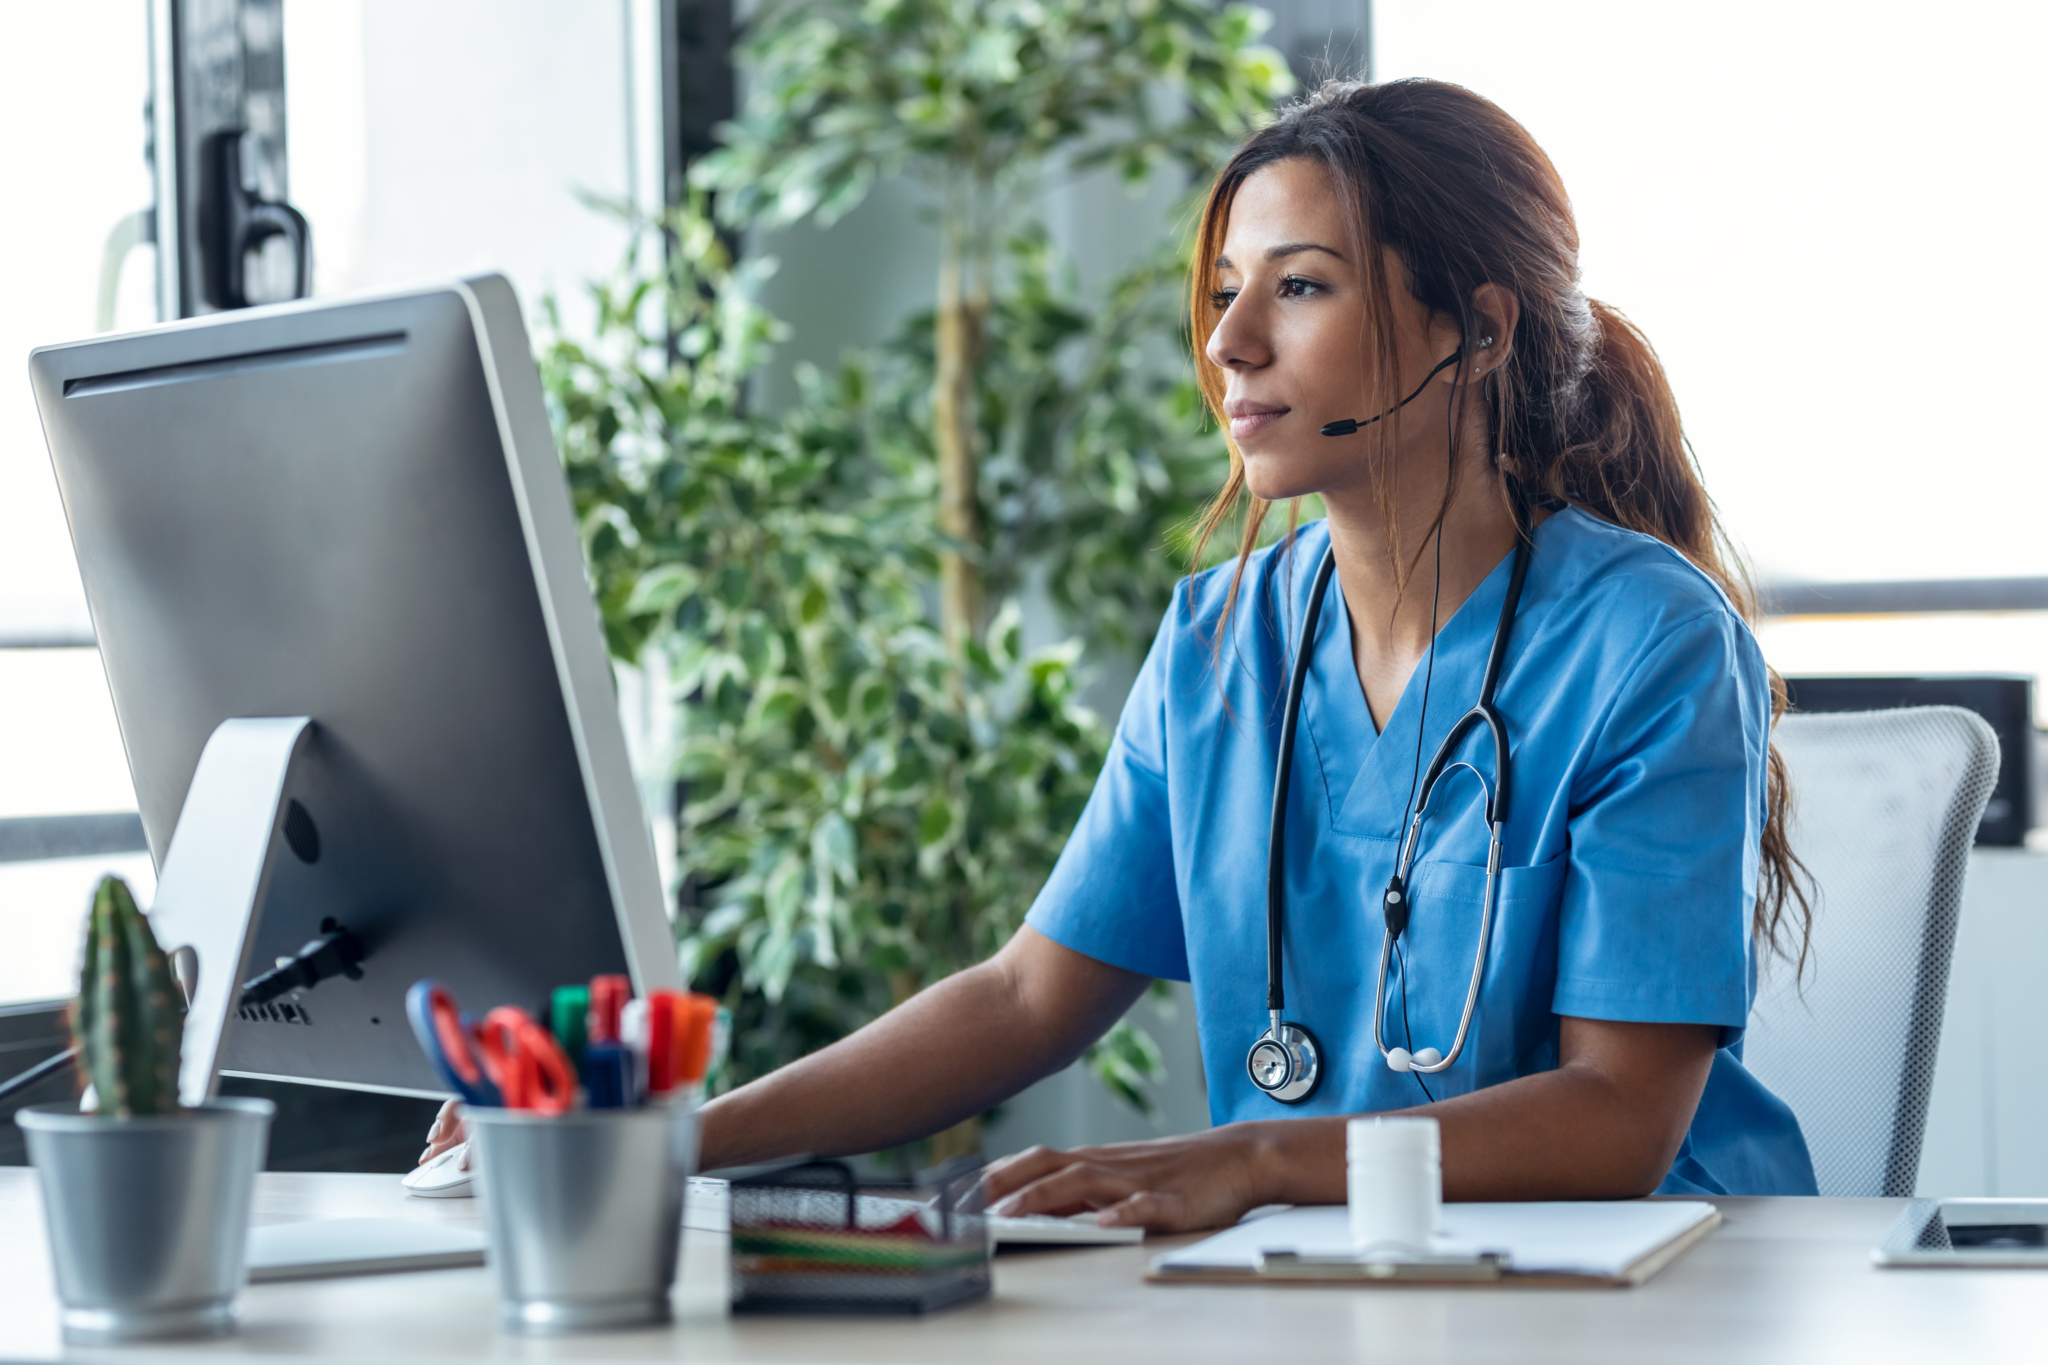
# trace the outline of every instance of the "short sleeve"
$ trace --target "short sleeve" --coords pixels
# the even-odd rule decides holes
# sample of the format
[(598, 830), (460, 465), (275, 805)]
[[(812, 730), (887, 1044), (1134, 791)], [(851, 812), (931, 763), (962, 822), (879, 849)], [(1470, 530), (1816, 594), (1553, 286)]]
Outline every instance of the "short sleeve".
[(1167, 676), (1177, 610), (1170, 610), (1127, 700), (1101, 772), (1075, 828), (1025, 921), (1050, 940), (1100, 961), (1154, 977), (1188, 981), (1189, 966), (1174, 867), (1166, 765)]
[(1622, 1021), (1721, 1024), (1723, 1047), (1739, 1039), (1750, 1005), (1749, 925), (1758, 877), (1768, 735), (1768, 691), (1761, 657), (1746, 629), (1728, 612), (1716, 612), (1684, 624), (1648, 648), (1620, 689), (1574, 785), (1568, 865), (1559, 920), (1559, 961), (1553, 1011), (1562, 1015)]

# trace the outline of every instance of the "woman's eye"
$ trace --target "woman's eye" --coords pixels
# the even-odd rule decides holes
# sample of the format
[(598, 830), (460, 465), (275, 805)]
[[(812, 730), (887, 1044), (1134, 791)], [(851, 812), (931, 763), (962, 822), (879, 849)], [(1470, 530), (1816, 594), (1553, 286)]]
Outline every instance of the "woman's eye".
[(1213, 308), (1219, 312), (1227, 310), (1237, 295), (1237, 290), (1220, 289), (1211, 292), (1209, 300)]
[(1321, 291), (1325, 287), (1314, 281), (1295, 276), (1289, 276), (1282, 279), (1280, 287), (1281, 296), (1287, 298), (1305, 298)]

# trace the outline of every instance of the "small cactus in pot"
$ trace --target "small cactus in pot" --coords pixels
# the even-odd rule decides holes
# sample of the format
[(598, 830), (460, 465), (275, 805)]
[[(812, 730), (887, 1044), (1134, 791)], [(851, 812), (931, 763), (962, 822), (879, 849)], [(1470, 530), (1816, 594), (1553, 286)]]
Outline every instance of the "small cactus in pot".
[(100, 1344), (214, 1334), (233, 1330), (235, 1296), (245, 1279), (249, 1217), (274, 1107), (264, 1100), (222, 1097), (185, 1109), (179, 1102), (180, 1056), (185, 1009), (168, 960), (126, 885), (110, 875), (95, 890), (89, 916), (78, 993), (70, 1011), (79, 1075), (89, 1085), (86, 1103), (31, 1105), (15, 1113), (38, 1173), (64, 1339), (74, 1344)]
[(98, 884), (89, 916), (79, 990), (69, 1015), (82, 1081), (89, 1081), (102, 1116), (121, 1118), (179, 1113), (180, 1047), (186, 1008), (167, 959), (123, 879), (109, 874)]

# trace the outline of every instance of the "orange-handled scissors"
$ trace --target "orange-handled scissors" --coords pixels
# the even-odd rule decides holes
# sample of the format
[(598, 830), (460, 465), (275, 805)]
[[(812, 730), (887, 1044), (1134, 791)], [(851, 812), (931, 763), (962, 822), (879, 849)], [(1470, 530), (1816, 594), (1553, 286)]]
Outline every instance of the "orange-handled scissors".
[(520, 1009), (504, 1006), (489, 1012), (480, 1026), (460, 1011), (449, 991), (433, 980), (421, 980), (407, 992), (407, 1014), (425, 1054), (444, 1083), (467, 1104), (527, 1109), (557, 1116), (571, 1107), (576, 1093), (576, 1074), (557, 1041)]
[(488, 1012), (476, 1033), (476, 1047), (484, 1067), (509, 1108), (534, 1111), (550, 1117), (568, 1111), (575, 1098), (577, 1078), (567, 1056), (551, 1034), (520, 1008), (501, 1006)]

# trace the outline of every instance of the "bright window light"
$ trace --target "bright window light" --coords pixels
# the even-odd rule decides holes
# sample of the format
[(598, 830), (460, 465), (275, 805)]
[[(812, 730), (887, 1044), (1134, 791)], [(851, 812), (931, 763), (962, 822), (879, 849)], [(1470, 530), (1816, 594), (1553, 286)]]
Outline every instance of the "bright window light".
[(1577, 207), (1586, 291), (1620, 308), (1644, 328), (1668, 366), (1711, 493), (1764, 577), (1849, 580), (2022, 575), (2047, 573), (2048, 444), (2030, 401), (2048, 344), (2038, 320), (2048, 302), (2048, 280), (2034, 267), (2048, 186), (2038, 169), (2048, 114), (2038, 97), (2048, 10), (2036, 5), (1736, 1), (1709, 6), (1643, 4), (1633, 0), (1375, 1), (1377, 58), (1381, 76), (1428, 75), (1468, 85), (1517, 117), (1552, 156)]
[[(0, 421), (0, 639), (25, 633), (81, 635), (87, 627), (83, 598), (26, 371), (26, 354), (36, 346), (88, 337), (96, 328), (104, 247), (117, 224), (153, 200), (145, 153), (148, 65), (145, 5), (135, 0), (68, 0), (65, 4), (0, 6), (0, 126), (12, 131), (0, 144), (0, 185), (7, 186), (7, 209), (0, 217)], [(135, 250), (118, 279), (116, 325), (131, 328), (153, 322), (153, 249)], [(0, 724), (8, 723), (12, 709), (0, 693)]]
[[(1874, 580), (2048, 575), (2048, 441), (2031, 403), (2048, 342), (2039, 324), (2048, 282), (2034, 266), (2048, 183), (2037, 171), (2048, 115), (2037, 96), (2048, 9), (2018, 4), (1797, 3), (1741, 0), (1710, 6), (1653, 5), (1626, 0), (1375, 1), (1376, 57), (1381, 77), (1425, 75), (1459, 82), (1492, 99), (1525, 125), (1553, 159), (1578, 210), (1585, 288), (1642, 325), (1666, 362), (1711, 495), (1762, 579)], [(1767, 657), (1784, 672), (2048, 672), (2048, 616), (1982, 615), (1767, 623), (1759, 632)]]

